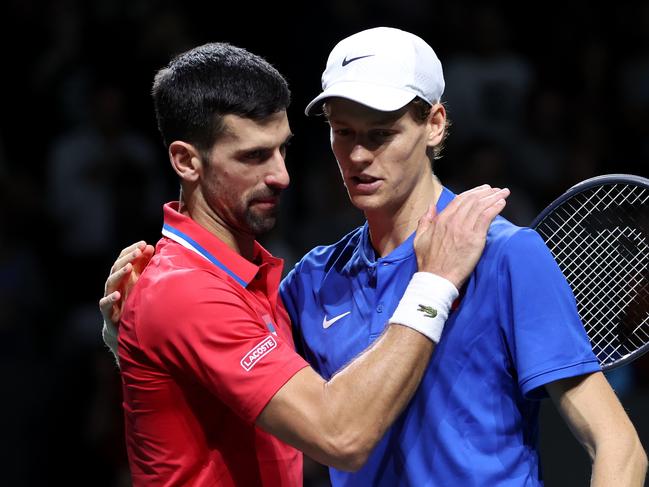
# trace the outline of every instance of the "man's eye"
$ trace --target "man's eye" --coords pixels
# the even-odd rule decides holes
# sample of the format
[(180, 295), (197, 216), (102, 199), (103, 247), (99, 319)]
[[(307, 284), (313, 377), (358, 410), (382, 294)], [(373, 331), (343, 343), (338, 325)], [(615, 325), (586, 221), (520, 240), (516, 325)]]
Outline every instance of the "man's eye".
[(285, 156), (288, 148), (291, 145), (292, 141), (290, 140), (280, 146), (280, 150), (282, 155)]
[(253, 151), (249, 152), (244, 155), (244, 159), (249, 160), (256, 160), (261, 159), (264, 155), (263, 151), (257, 150), (258, 151)]
[(384, 139), (392, 136), (393, 134), (391, 131), (387, 130), (377, 130), (372, 133), (373, 138), (380, 138)]

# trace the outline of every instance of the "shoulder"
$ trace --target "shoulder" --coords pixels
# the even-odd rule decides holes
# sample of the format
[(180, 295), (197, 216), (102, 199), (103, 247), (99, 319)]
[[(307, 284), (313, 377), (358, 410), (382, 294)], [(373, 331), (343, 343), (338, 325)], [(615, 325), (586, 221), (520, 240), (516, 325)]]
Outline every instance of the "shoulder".
[(355, 229), (346, 235), (337, 242), (329, 245), (324, 245), (315, 247), (304, 255), (296, 264), (292, 272), (306, 272), (320, 269), (325, 272), (332, 266), (338, 264), (343, 264), (350, 259), (360, 244), (364, 228), (363, 226)]
[(214, 316), (219, 309), (233, 306), (246, 307), (246, 301), (238, 290), (238, 285), (217, 269), (203, 264), (200, 257), (177, 258), (172, 255), (156, 254), (142, 274), (125, 305), (139, 316), (138, 322), (144, 327), (156, 329), (161, 327), (169, 331), (169, 322), (197, 323)]
[(234, 283), (228, 279), (226, 274), (199, 255), (175, 244), (166, 247), (172, 251), (156, 253), (142, 275), (144, 284), (154, 287), (156, 294), (163, 296), (172, 293), (190, 301), (196, 301), (196, 291), (226, 291), (232, 288)]
[(494, 222), (490, 228), (486, 247), (478, 266), (484, 274), (495, 279), (504, 290), (514, 286), (523, 294), (542, 287), (551, 287), (556, 291), (561, 290), (568, 292), (567, 282), (557, 262), (541, 236), (533, 228), (517, 226), (503, 219)]
[(532, 228), (518, 226), (501, 217), (497, 217), (491, 225), (487, 235), (487, 241), (481, 258), (476, 268), (477, 273), (485, 273), (499, 279), (513, 272), (520, 274), (529, 274), (534, 269), (542, 268), (542, 272), (548, 272), (552, 268), (556, 267), (556, 263), (550, 251), (539, 234)]
[(344, 268), (354, 257), (358, 253), (365, 227), (361, 226), (350, 232), (334, 244), (315, 247), (297, 262), (293, 268), (281, 282), (280, 291), (286, 301), (290, 301), (288, 296), (298, 294), (307, 289), (314, 292), (319, 289), (326, 275), (333, 268), (340, 270)]
[(489, 228), (485, 252), (497, 253), (500, 257), (506, 257), (513, 254), (517, 254), (529, 252), (550, 252), (539, 234), (533, 228), (518, 226), (501, 217), (497, 217)]

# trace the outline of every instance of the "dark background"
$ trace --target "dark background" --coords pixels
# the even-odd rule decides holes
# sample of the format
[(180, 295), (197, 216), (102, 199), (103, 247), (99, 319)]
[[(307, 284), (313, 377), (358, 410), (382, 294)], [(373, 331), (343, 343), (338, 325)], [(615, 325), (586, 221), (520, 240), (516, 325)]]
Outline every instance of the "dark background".
[[(5, 377), (1, 404), (3, 485), (128, 485), (122, 429), (118, 372), (100, 339), (101, 321), (97, 306), (109, 268), (120, 249), (141, 238), (154, 243), (159, 237), (162, 203), (177, 198), (177, 184), (156, 130), (149, 93), (154, 73), (175, 54), (208, 41), (228, 41), (264, 56), (286, 76), (294, 94), (289, 116), (295, 137), (286, 160), (293, 181), (283, 201), (281, 224), (262, 241), (289, 266), (316, 243), (332, 243), (363, 219), (349, 204), (328, 146), (328, 131), (322, 120), (305, 118), (302, 108), (320, 91), (319, 81), (328, 53), (336, 42), (357, 30), (382, 25), (398, 27), (420, 35), (432, 45), (443, 63), (447, 84), (444, 99), (453, 124), (445, 155), (434, 168), (444, 183), (456, 192), (479, 183), (508, 186), (512, 191), (506, 216), (523, 226), (564, 190), (583, 179), (606, 173), (633, 173), (649, 177), (649, 3), (620, 1), (595, 7), (585, 1), (564, 2), (558, 9), (545, 4), (420, 0), (235, 3), (143, 0), (9, 0), (3, 3), (0, 159), (1, 236), (0, 241), (0, 358)], [(588, 460), (549, 404), (544, 404), (542, 444), (547, 485), (587, 485)], [(608, 376), (641, 434), (645, 447), (649, 446), (649, 356)], [(326, 485), (317, 466), (308, 463), (306, 485)]]

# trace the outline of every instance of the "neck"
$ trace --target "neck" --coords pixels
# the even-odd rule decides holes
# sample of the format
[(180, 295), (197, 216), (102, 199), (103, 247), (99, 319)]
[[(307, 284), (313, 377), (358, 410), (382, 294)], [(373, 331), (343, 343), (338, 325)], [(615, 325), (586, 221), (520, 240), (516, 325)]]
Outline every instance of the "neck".
[(380, 257), (386, 256), (405, 241), (417, 228), (419, 220), (426, 212), (431, 204), (435, 204), (439, 198), (443, 187), (435, 175), (431, 175), (431, 178), (424, 181), (416, 190), (411, 193), (404, 203), (397, 207), (383, 208), (372, 211), (366, 211), (365, 215), (368, 222), (370, 236), (373, 248)]
[(255, 241), (255, 236), (250, 234), (237, 231), (229, 226), (213, 212), (206, 211), (207, 206), (198, 204), (190, 199), (187, 201), (181, 196), (179, 207), (179, 211), (187, 216), (221, 240), (230, 248), (246, 259), (252, 262), (254, 257)]

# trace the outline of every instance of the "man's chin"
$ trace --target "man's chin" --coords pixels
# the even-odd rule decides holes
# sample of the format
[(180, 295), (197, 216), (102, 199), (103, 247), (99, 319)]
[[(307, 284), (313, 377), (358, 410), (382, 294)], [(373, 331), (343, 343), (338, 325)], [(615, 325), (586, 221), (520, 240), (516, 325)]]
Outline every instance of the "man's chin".
[(257, 236), (263, 235), (271, 231), (275, 226), (277, 221), (277, 217), (275, 214), (267, 215), (249, 214), (247, 220), (248, 226), (253, 234)]
[(362, 195), (357, 194), (353, 195), (350, 194), (349, 197), (352, 204), (358, 209), (364, 212), (378, 209), (382, 203), (380, 199), (374, 196)]

